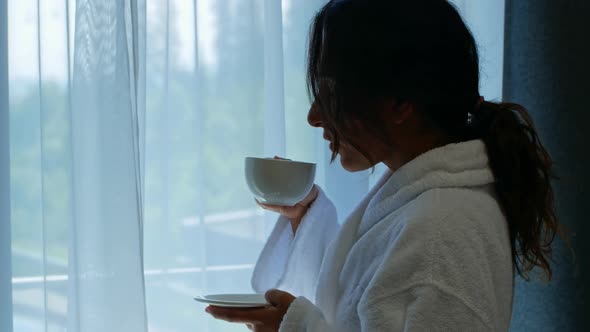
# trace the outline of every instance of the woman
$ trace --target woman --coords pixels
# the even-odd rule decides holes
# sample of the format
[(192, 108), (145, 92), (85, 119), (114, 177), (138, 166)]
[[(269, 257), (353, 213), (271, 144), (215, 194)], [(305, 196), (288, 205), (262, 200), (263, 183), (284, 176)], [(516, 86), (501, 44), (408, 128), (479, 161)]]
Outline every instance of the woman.
[(479, 62), (474, 39), (454, 7), (445, 0), (335, 0), (325, 5), (316, 16), (311, 27), (308, 66), (308, 85), (314, 101), (308, 115), (310, 125), (323, 129), (335, 158), (338, 153), (343, 167), (352, 172), (369, 169), (381, 161), (390, 169), (339, 229), (333, 205), (317, 186), (304, 201), (293, 207), (263, 206), (282, 214), (261, 255), (254, 272), (252, 283), (256, 291), (279, 288), (265, 293), (272, 306), (262, 309), (242, 310), (208, 307), (207, 312), (220, 319), (245, 323), (254, 331), (357, 331), (508, 330), (511, 316), (514, 274), (526, 276), (536, 266), (550, 278), (551, 243), (558, 229), (552, 198), (550, 158), (539, 141), (527, 112), (520, 105), (485, 101), (479, 94)]

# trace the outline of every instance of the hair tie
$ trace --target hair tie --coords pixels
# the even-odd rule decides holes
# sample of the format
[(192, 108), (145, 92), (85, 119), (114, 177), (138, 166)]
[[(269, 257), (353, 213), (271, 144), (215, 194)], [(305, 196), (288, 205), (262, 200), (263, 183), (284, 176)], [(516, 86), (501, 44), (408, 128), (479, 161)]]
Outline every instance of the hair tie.
[(484, 97), (480, 96), (475, 106), (473, 112), (468, 113), (467, 125), (476, 136), (477, 137), (483, 137), (487, 135), (497, 113), (494, 108), (482, 108), (482, 104), (486, 102)]
[(477, 113), (479, 113), (479, 111), (483, 102), (485, 102), (485, 100), (483, 96), (479, 96), (476, 103), (474, 108), (473, 111), (467, 113), (467, 124), (468, 126), (472, 126), (473, 124), (474, 118)]
[(478, 100), (476, 104), (476, 111), (480, 109), (481, 105), (481, 104), (485, 102), (485, 100), (483, 96), (479, 96)]

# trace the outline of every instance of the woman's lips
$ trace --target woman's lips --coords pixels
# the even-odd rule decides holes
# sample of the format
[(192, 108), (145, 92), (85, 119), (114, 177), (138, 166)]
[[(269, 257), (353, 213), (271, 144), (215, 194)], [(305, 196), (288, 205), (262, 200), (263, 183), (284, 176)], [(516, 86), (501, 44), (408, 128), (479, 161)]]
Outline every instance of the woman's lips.
[(334, 144), (331, 137), (325, 132), (323, 134), (323, 138), (330, 143), (329, 146), (329, 147), (332, 152), (334, 148)]

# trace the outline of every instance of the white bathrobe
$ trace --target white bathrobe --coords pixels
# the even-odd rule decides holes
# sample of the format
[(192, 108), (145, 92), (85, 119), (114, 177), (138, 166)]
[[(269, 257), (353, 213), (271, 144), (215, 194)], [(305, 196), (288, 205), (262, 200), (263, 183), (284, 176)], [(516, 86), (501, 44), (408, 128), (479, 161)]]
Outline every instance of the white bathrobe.
[(283, 218), (279, 219), (257, 262), (252, 279), (252, 286), (258, 293), (274, 287), (299, 296), (290, 306), (281, 324), (280, 331), (490, 331), (508, 331), (511, 315), (514, 276), (507, 223), (493, 190), (494, 177), (490, 168), (484, 142), (477, 140), (436, 148), (414, 159), (395, 172), (386, 173), (340, 227), (337, 222), (335, 208), (322, 191), (305, 215), (294, 237), (288, 221)]

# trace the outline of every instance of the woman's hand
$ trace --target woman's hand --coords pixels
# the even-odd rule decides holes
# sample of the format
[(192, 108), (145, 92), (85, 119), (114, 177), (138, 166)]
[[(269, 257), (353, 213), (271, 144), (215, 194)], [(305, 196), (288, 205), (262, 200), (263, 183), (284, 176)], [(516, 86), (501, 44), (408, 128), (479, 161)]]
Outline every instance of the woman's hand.
[(210, 314), (215, 318), (234, 323), (245, 323), (250, 330), (258, 332), (274, 332), (278, 331), (284, 316), (290, 305), (296, 298), (292, 295), (283, 291), (274, 289), (265, 292), (265, 298), (272, 305), (262, 308), (228, 308), (224, 307), (208, 306), (205, 311)]
[[(264, 209), (278, 213), (282, 215), (290, 221), (292, 228), (294, 235), (303, 217), (307, 211), (310, 205), (314, 202), (318, 195), (318, 189), (315, 184), (312, 189), (308, 195), (300, 202), (293, 206), (288, 206), (272, 205), (261, 203), (256, 200), (257, 204)], [(284, 159), (279, 157), (275, 156), (274, 159)]]

